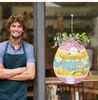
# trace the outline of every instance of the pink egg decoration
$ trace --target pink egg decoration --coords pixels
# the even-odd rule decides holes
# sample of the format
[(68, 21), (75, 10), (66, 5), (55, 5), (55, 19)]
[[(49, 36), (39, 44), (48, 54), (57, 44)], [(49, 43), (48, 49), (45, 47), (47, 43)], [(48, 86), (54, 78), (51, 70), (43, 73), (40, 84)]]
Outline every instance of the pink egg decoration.
[(70, 41), (68, 42), (66, 42), (59, 46), (59, 47), (56, 52), (54, 59), (53, 66), (54, 72), (58, 79), (63, 82), (67, 84), (75, 84), (79, 83), (84, 80), (87, 75), (88, 75), (90, 68), (90, 63), (88, 55), (86, 50), (84, 46), (85, 45), (79, 44), (79, 45), (74, 42)]

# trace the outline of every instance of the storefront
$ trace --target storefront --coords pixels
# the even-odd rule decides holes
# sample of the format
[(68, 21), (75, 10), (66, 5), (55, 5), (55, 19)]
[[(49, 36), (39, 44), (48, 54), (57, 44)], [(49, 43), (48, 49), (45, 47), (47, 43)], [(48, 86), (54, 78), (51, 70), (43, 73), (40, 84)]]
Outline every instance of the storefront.
[[(29, 100), (46, 100), (46, 83), (50, 84), (54, 84), (54, 80), (55, 80), (55, 84), (60, 84), (62, 85), (62, 87), (66, 85), (62, 84), (61, 82), (54, 78), (55, 74), (53, 70), (53, 62), (56, 51), (59, 47), (53, 48), (52, 48), (54, 44), (54, 38), (57, 32), (77, 33), (81, 33), (86, 32), (88, 36), (92, 39), (90, 43), (87, 47), (87, 50), (90, 58), (91, 66), (91, 71), (90, 75), (92, 74), (97, 75), (98, 66), (97, 65), (98, 61), (97, 60), (97, 55), (98, 47), (97, 40), (98, 34), (97, 36), (98, 28), (98, 3), (72, 3), (63, 2), (65, 3), (58, 2), (54, 3), (35, 2), (31, 3), (22, 3), (24, 2), (18, 3), (13, 3), (15, 2), (11, 3), (1, 3), (0, 6), (0, 13), (1, 11), (0, 18), (1, 23), (0, 26), (0, 31), (1, 29), (0, 36), (0, 42), (1, 42), (8, 39), (8, 34), (6, 34), (4, 27), (7, 19), (10, 15), (14, 15), (21, 14), (23, 15), (26, 21), (29, 28), (28, 29), (25, 33), (23, 37), (24, 40), (34, 45), (36, 58), (36, 75), (35, 80), (31, 81), (30, 80), (28, 95), (27, 93), (28, 99)], [(89, 89), (87, 91), (85, 88), (85, 98), (81, 100), (96, 100), (98, 99), (97, 94), (98, 96), (97, 83), (97, 76), (95, 77), (91, 77), (94, 78), (94, 82), (86, 83), (86, 84), (82, 84), (84, 89), (84, 85)], [(58, 93), (59, 99), (61, 95), (64, 95), (63, 96), (68, 93), (68, 95), (71, 94), (71, 89), (70, 87), (67, 91), (63, 91), (64, 93), (62, 94), (62, 90), (59, 94)], [(73, 14), (73, 26), (71, 26), (72, 22), (71, 21), (71, 14)], [(49, 80), (45, 78), (50, 77), (50, 80)], [(93, 92), (89, 92), (92, 90), (93, 88)], [(87, 96), (89, 98), (86, 98), (86, 94)], [(74, 87), (73, 85), (72, 90)], [(81, 92), (81, 91), (82, 90), (78, 91)], [(65, 100), (63, 99), (61, 99), (61, 100)], [(59, 85), (57, 86), (60, 87)], [(75, 86), (78, 87), (80, 86)]]
[[(90, 38), (93, 36), (93, 31), (96, 37), (96, 34), (97, 26), (95, 25), (95, 28), (92, 28), (92, 23), (95, 24), (93, 20), (97, 20), (96, 18), (98, 17), (92, 12), (96, 10), (93, 7), (93, 11), (87, 12), (90, 14), (84, 15), (80, 13), (83, 13), (84, 9), (86, 10), (93, 5), (97, 6), (97, 4), (91, 3), (93, 4), (87, 3), (89, 4), (81, 3), (71, 3), (63, 5), (62, 2), (61, 5), (63, 6), (64, 10), (61, 10), (60, 6), (58, 5), (56, 5), (57, 8), (50, 7), (50, 11), (49, 9), (46, 5), (45, 3), (34, 3), (34, 7), (35, 13), (34, 18), (35, 18), (34, 22), (35, 36), (35, 43), (37, 59), (37, 75), (35, 85), (36, 83), (35, 94), (35, 100), (45, 100), (49, 98), (46, 98), (46, 92), (48, 91), (45, 91), (46, 87), (46, 83), (49, 83), (50, 85), (55, 83), (57, 86), (57, 83), (59, 88), (59, 81), (54, 78), (46, 79), (46, 77), (55, 77), (55, 75), (53, 71), (53, 62), (56, 50), (58, 49), (51, 49), (51, 48), (53, 45), (53, 38), (58, 30), (61, 31), (63, 31), (62, 30), (70, 33), (71, 32), (81, 32), (79, 33), (86, 31), (86, 32)], [(92, 76), (90, 77), (88, 76), (84, 82), (85, 83), (75, 86), (76, 85), (71, 86), (65, 85), (61, 85), (60, 91), (62, 91), (57, 95), (59, 95), (59, 99), (63, 100), (66, 99), (64, 98), (68, 99), (68, 97), (66, 97), (67, 92), (69, 93), (67, 96), (70, 94), (68, 91), (63, 90), (63, 88), (65, 88), (69, 87), (69, 91), (71, 91), (70, 100), (88, 100), (92, 99), (96, 100), (97, 98), (97, 90), (95, 94), (95, 88), (96, 88), (97, 89), (96, 85), (97, 81), (98, 81), (96, 76)], [(91, 70), (90, 74), (95, 75), (97, 75), (97, 72), (93, 70), (97, 70), (97, 44), (94, 45), (94, 40), (92, 40), (91, 43), (87, 48), (90, 59), (91, 65)], [(73, 13), (75, 12), (71, 10), (77, 9), (80, 4), (80, 6), (81, 12), (79, 13), (80, 9), (79, 11), (77, 10), (74, 20), (73, 26), (69, 26), (71, 25), (71, 13)], [(92, 88), (93, 93), (90, 93), (90, 88)], [(67, 6), (70, 5), (69, 9), (64, 6)], [(78, 93), (76, 89), (77, 86), (78, 86)], [(55, 100), (59, 100), (58, 99), (54, 97)], [(84, 4), (87, 8), (83, 7)], [(83, 24), (82, 27), (79, 23)], [(73, 30), (70, 29), (74, 26)], [(46, 31), (45, 27), (46, 25), (47, 29)], [(63, 11), (66, 9), (68, 9), (69, 10)], [(94, 89), (93, 86), (95, 85), (95, 87)], [(75, 5), (77, 6), (75, 9)], [(59, 28), (56, 30), (54, 29)], [(89, 20), (93, 19), (92, 20), (92, 21)], [(49, 19), (50, 23), (48, 21)], [(79, 92), (82, 91), (82, 93)], [(91, 96), (94, 95), (94, 97)], [(74, 25), (77, 24), (76, 26)], [(87, 82), (92, 82), (90, 83)], [(87, 95), (89, 94), (90, 96)], [(52, 97), (51, 100), (53, 99)], [(86, 25), (85, 23), (86, 21)], [(80, 86), (80, 90), (79, 88)], [(73, 88), (74, 90), (72, 90)], [(87, 7), (88, 6), (90, 7)], [(53, 20), (50, 20), (51, 19)], [(90, 24), (87, 24), (88, 23)], [(93, 57), (95, 58), (92, 58)], [(74, 93), (76, 94), (73, 94)], [(78, 94), (79, 93), (81, 94)], [(64, 96), (65, 94), (65, 97)], [(88, 96), (85, 96), (86, 95)]]

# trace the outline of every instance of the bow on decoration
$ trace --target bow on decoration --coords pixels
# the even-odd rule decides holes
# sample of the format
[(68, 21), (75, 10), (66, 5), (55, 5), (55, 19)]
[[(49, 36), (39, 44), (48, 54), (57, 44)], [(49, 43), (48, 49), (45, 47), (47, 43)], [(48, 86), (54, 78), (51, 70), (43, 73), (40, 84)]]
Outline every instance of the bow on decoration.
[(73, 33), (68, 35), (68, 33), (64, 32), (60, 32), (56, 33), (56, 36), (54, 38), (54, 46), (51, 47), (54, 48), (57, 46), (63, 45), (65, 43), (70, 42), (74, 42), (78, 45), (83, 44), (85, 47), (91, 40), (91, 38), (90, 40), (84, 31), (81, 35), (78, 33), (77, 34)]

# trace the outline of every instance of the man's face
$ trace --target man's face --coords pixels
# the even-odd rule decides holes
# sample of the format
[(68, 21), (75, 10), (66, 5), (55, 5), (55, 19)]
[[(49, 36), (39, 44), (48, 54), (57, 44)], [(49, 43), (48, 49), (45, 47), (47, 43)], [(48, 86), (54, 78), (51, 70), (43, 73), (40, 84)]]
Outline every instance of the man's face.
[(23, 29), (22, 25), (17, 22), (15, 22), (11, 24), (10, 27), (10, 31), (9, 29), (10, 35), (11, 37), (15, 39), (19, 39), (22, 35), (23, 31)]

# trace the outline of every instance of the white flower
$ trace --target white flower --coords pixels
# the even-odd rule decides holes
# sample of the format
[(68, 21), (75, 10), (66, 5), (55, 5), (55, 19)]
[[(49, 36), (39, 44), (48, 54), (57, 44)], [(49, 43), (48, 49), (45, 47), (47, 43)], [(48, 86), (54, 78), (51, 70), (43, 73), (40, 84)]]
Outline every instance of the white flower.
[(59, 40), (59, 37), (57, 37), (57, 40)]
[(78, 52), (77, 48), (73, 47), (69, 49), (71, 50), (69, 52), (73, 55), (77, 54)]
[(74, 84), (75, 79), (71, 76), (68, 75), (66, 78), (66, 83), (70, 84)]
[(54, 40), (56, 40), (56, 37), (54, 37)]

